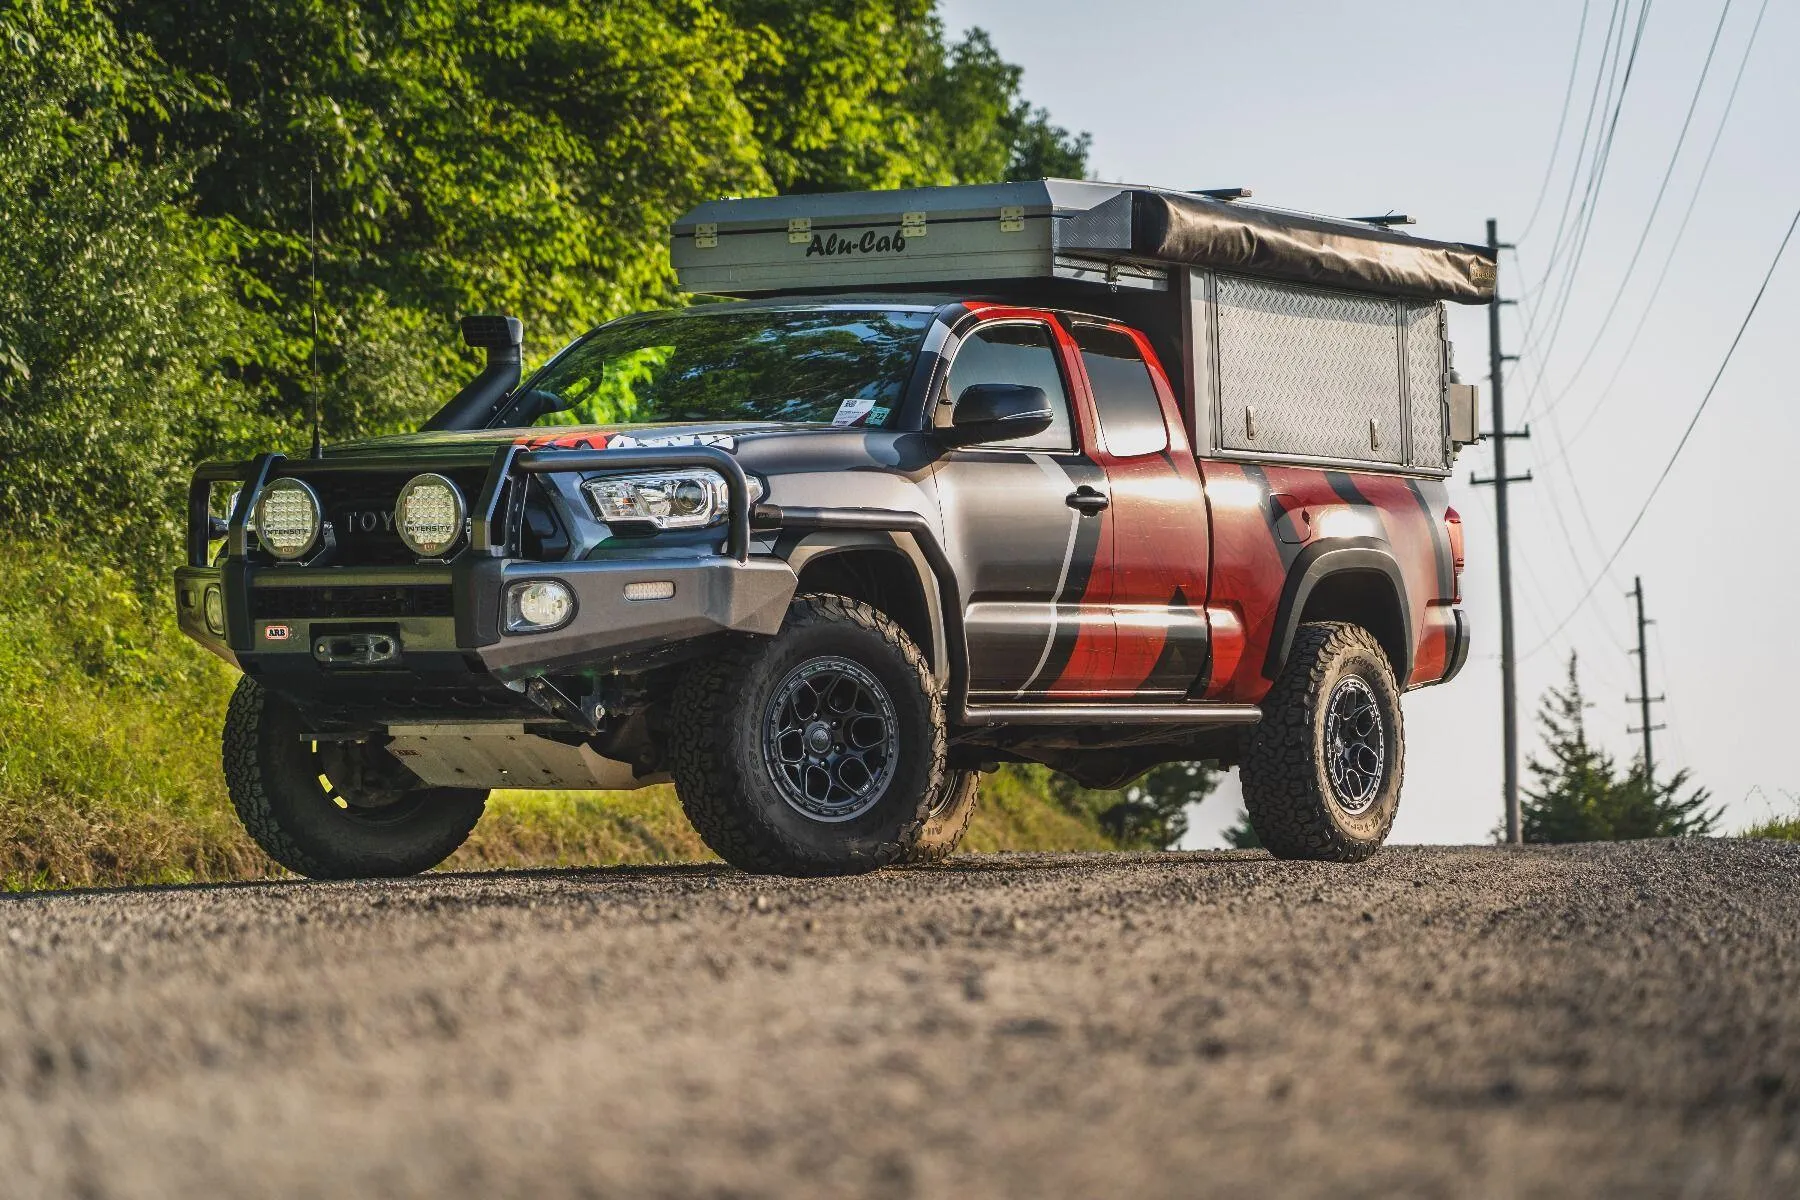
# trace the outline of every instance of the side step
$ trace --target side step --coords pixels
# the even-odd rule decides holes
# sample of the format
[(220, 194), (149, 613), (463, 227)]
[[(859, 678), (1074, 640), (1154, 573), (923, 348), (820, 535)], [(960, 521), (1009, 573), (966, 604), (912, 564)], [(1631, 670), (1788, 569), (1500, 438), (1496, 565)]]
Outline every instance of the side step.
[(1119, 705), (1028, 704), (990, 707), (971, 705), (965, 708), (959, 723), (970, 726), (1169, 725), (1200, 727), (1254, 724), (1262, 718), (1258, 705), (1184, 703)]

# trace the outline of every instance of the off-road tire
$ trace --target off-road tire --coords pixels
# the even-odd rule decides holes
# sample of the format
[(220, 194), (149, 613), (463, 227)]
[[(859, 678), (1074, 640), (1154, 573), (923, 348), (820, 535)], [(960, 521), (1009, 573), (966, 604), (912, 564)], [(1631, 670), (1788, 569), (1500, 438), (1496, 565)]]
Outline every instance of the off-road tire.
[[(1403, 778), (1404, 736), (1399, 690), (1387, 657), (1373, 637), (1359, 626), (1338, 622), (1318, 622), (1301, 625), (1281, 675), (1263, 702), (1263, 717), (1251, 735), (1239, 777), (1250, 822), (1262, 844), (1277, 858), (1356, 863), (1370, 857), (1384, 842), (1396, 816)], [(1332, 784), (1326, 746), (1327, 708), (1335, 689), (1348, 674), (1358, 676), (1371, 695), (1384, 727), (1384, 773), (1368, 809), (1358, 815), (1346, 810)]]
[(326, 771), (315, 744), (303, 739), (304, 726), (296, 708), (248, 677), (240, 680), (230, 702), (223, 735), (223, 771), (232, 803), (250, 836), (275, 862), (301, 875), (321, 879), (408, 876), (440, 864), (463, 843), (483, 813), (487, 791), (419, 786), (406, 790), (386, 809), (339, 805), (319, 780)]
[[(684, 810), (705, 843), (729, 863), (749, 872), (803, 876), (859, 874), (899, 862), (916, 845), (943, 780), (946, 738), (941, 697), (923, 654), (896, 623), (870, 606), (835, 594), (808, 594), (792, 600), (781, 633), (768, 641), (744, 643), (689, 668), (676, 687), (670, 719), (672, 775)], [(826, 821), (804, 814), (785, 799), (764, 754), (766, 725), (779, 688), (805, 664), (826, 657), (848, 660), (868, 671), (882, 686), (894, 707), (896, 738), (894, 774), (870, 809), (846, 820)]]
[(946, 770), (938, 795), (914, 845), (904, 853), (899, 861), (911, 865), (939, 863), (952, 856), (969, 826), (976, 811), (980, 772), (972, 770)]

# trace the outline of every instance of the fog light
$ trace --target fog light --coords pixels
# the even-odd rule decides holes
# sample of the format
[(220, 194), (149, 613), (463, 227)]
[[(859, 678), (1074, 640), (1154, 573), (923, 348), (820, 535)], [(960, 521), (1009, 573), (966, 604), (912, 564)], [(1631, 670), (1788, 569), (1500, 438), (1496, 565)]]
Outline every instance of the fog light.
[(203, 599), (203, 613), (206, 626), (211, 633), (221, 636), (226, 632), (221, 591), (218, 586), (207, 586)]
[(576, 609), (575, 598), (568, 586), (556, 580), (539, 580), (513, 584), (507, 591), (506, 628), (508, 632), (529, 633), (549, 631), (566, 625), (573, 617)]
[(624, 599), (635, 602), (665, 600), (673, 597), (676, 589), (673, 581), (640, 581), (626, 584), (623, 589)]

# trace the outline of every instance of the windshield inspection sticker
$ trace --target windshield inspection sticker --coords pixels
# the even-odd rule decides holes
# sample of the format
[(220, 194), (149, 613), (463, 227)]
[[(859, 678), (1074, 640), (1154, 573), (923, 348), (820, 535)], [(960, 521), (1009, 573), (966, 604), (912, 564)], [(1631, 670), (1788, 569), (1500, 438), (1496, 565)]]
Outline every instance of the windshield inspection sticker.
[(857, 425), (869, 416), (875, 405), (875, 397), (852, 397), (842, 401), (832, 422), (833, 426), (844, 427)]

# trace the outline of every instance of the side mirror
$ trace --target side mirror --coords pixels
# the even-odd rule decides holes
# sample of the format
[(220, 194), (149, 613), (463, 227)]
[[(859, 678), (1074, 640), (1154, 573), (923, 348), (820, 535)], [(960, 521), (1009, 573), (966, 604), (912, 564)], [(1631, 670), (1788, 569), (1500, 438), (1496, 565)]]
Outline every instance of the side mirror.
[(940, 437), (952, 447), (1009, 440), (1042, 432), (1051, 426), (1055, 417), (1049, 400), (1043, 388), (1025, 385), (990, 383), (970, 385), (960, 394), (953, 409), (951, 426), (939, 430)]

